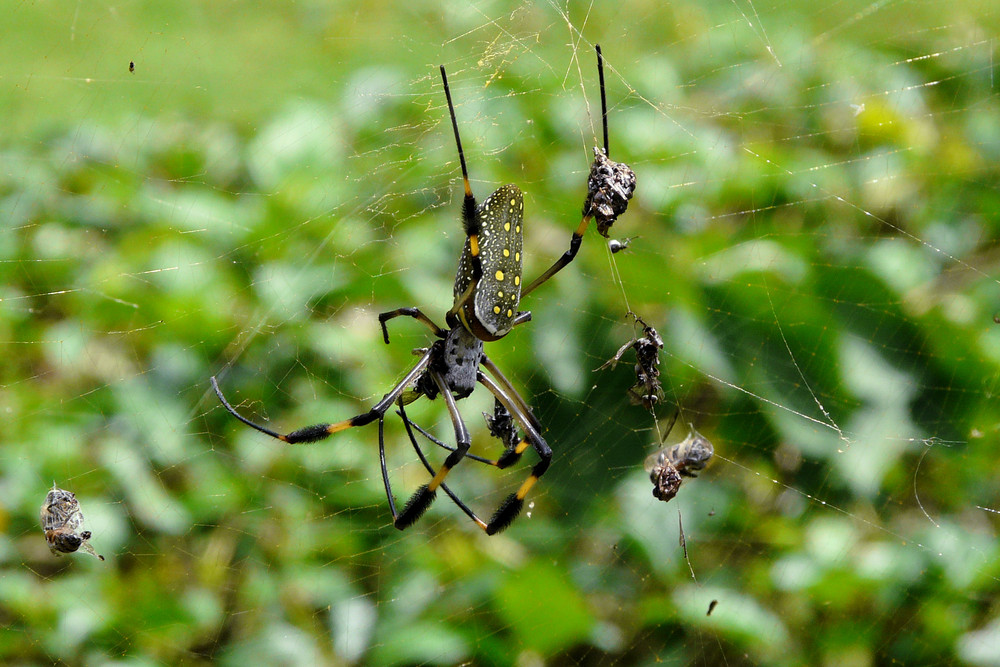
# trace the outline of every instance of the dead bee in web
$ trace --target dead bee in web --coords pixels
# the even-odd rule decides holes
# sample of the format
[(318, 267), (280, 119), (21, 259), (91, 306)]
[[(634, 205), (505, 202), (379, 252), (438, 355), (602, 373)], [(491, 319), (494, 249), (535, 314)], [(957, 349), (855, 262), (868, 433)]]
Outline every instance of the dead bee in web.
[(663, 341), (658, 332), (633, 313), (636, 323), (643, 325), (643, 337), (634, 338), (623, 345), (610, 360), (596, 370), (600, 370), (610, 365), (612, 370), (624, 354), (631, 347), (635, 352), (637, 362), (634, 367), (637, 382), (628, 391), (629, 398), (634, 404), (642, 405), (650, 411), (664, 396), (661, 384), (659, 380), (659, 352), (663, 347)]
[[(704, 469), (714, 454), (714, 449), (710, 441), (692, 428), (687, 437), (679, 443), (661, 448), (646, 459), (644, 467), (649, 474), (654, 487), (652, 493), (658, 499), (666, 502), (676, 496), (684, 476), (693, 478), (698, 477), (695, 473)], [(669, 427), (676, 421), (676, 413)]]
[(594, 158), (588, 180), (588, 193), (583, 210), (583, 215), (588, 217), (592, 216), (596, 221), (598, 232), (606, 238), (611, 227), (620, 215), (625, 212), (636, 187), (636, 175), (627, 164), (612, 161), (600, 147), (594, 147)]
[(80, 531), (83, 525), (84, 517), (74, 493), (60, 489), (54, 483), (40, 509), (40, 522), (50, 551), (56, 556), (81, 550), (105, 561), (103, 556), (96, 553), (88, 541), (91, 537), (91, 531)]
[(704, 469), (714, 454), (714, 449), (710, 441), (692, 428), (686, 438), (679, 443), (664, 449), (666, 455), (681, 475), (693, 478), (698, 477), (695, 473)]
[(650, 479), (653, 484), (652, 496), (666, 503), (677, 495), (682, 481), (682, 477), (679, 472), (663, 451), (648, 456), (644, 467), (650, 473)]
[(608, 242), (609, 250), (614, 254), (627, 250), (632, 240), (639, 238), (639, 236), (634, 236), (632, 237), (627, 237), (621, 240), (611, 239)]

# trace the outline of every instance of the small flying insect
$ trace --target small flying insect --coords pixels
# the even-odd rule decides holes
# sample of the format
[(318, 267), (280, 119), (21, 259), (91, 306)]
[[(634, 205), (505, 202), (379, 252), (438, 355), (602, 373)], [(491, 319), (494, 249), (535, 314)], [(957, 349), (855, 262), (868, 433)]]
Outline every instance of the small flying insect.
[(638, 324), (643, 325), (643, 337), (634, 338), (623, 345), (610, 360), (596, 370), (600, 370), (609, 366), (613, 369), (630, 347), (635, 351), (637, 362), (634, 367), (637, 382), (628, 391), (629, 398), (634, 404), (642, 405), (650, 411), (664, 396), (659, 377), (659, 350), (663, 349), (663, 341), (659, 334), (653, 327), (648, 325), (635, 313), (630, 313)]
[(129, 71), (130, 73), (134, 73), (135, 69), (135, 65), (134, 61), (130, 61), (129, 66)]
[(89, 541), (92, 535), (90, 531), (80, 531), (84, 521), (84, 517), (74, 493), (61, 489), (54, 483), (40, 509), (40, 522), (50, 551), (56, 556), (81, 550), (103, 561), (104, 557), (96, 553)]

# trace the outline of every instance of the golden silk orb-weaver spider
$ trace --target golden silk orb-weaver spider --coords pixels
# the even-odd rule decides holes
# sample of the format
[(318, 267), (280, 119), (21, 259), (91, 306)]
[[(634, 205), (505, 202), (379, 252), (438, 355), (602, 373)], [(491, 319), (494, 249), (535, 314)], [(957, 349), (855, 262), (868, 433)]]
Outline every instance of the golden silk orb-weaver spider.
[[(471, 187), (445, 68), (440, 69), (460, 162), (465, 194), (461, 213), (466, 237), (454, 284), (454, 304), (444, 317), (448, 328), (443, 329), (416, 307), (405, 307), (379, 314), (384, 343), (390, 343), (386, 322), (400, 316), (412, 317), (426, 325), (437, 338), (430, 347), (420, 350), (420, 361), (368, 411), (337, 423), (320, 423), (281, 435), (240, 415), (224, 397), (214, 376), (210, 380), (224, 408), (246, 425), (288, 444), (312, 443), (349, 428), (378, 422), (381, 471), (394, 526), (402, 530), (412, 525), (429, 508), (439, 487), (486, 533), (492, 535), (508, 527), (519, 514), (527, 494), (548, 468), (553, 452), (541, 434), (542, 428), (524, 399), (483, 350), (483, 343), (502, 339), (513, 327), (531, 320), (531, 313), (519, 310), (520, 299), (541, 285), (574, 259), (592, 219), (605, 237), (612, 224), (626, 209), (637, 179), (629, 166), (608, 159), (607, 118), (602, 53), (597, 46), (605, 149), (595, 148), (595, 159), (588, 178), (588, 192), (580, 224), (571, 237), (569, 249), (546, 271), (526, 287), (522, 287), (523, 196), (516, 184), (502, 185), (478, 206)], [(519, 488), (504, 499), (488, 522), (483, 520), (448, 488), (444, 479), (465, 457), (503, 469), (515, 464), (530, 446), (540, 458)], [(385, 461), (384, 414), (396, 404), (410, 440), (431, 479), (414, 492), (401, 511), (397, 511)], [(419, 447), (403, 406), (423, 396), (430, 399), (442, 396), (455, 432), (455, 447), (431, 438), (434, 443), (451, 451), (435, 471)], [(468, 454), (472, 439), (455, 402), (468, 397), (479, 383), (495, 397), (495, 415), (488, 418), (491, 434), (503, 441), (506, 448), (496, 460)]]

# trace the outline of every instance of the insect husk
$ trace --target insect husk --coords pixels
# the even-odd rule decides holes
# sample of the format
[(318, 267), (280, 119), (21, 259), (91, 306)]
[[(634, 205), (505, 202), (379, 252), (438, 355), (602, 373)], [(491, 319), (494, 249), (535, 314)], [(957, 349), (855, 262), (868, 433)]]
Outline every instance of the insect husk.
[(74, 493), (60, 489), (54, 481), (52, 490), (49, 490), (40, 509), (40, 523), (51, 553), (58, 557), (81, 550), (103, 561), (104, 557), (96, 552), (89, 543), (91, 531), (81, 530), (84, 520), (84, 516)]

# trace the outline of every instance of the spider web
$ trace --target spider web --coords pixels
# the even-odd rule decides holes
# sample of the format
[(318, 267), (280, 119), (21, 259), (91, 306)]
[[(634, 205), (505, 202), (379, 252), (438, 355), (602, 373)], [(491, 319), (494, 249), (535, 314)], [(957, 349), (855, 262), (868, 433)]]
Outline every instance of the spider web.
[[(359, 10), (356, 5), (19, 4), (11, 8), (0, 73), (4, 131), (0, 137), (0, 321), (6, 353), (2, 373), (0, 656), (6, 664), (754, 664), (1000, 664), (996, 522), (998, 342), (997, 184), (996, 6), (983, 2), (753, 3), (384, 4)], [(521, 302), (534, 318), (486, 350), (533, 408), (556, 455), (509, 530), (488, 538), (442, 494), (414, 528), (395, 531), (382, 487), (375, 425), (349, 430), (316, 445), (290, 447), (240, 425), (220, 408), (207, 380), (214, 374), (240, 413), (281, 432), (364, 412), (403, 376), (432, 337), (411, 319), (390, 322), (391, 345), (382, 344), (377, 313), (415, 305), (443, 325), (461, 245), (461, 178), (436, 65), (447, 67), (475, 193), (481, 200), (502, 183), (516, 183), (525, 193), (525, 279), (531, 280), (563, 253), (578, 222), (593, 147), (602, 141), (594, 43), (606, 53), (611, 157), (629, 163), (639, 177), (636, 196), (611, 233), (630, 246), (617, 254), (590, 228), (575, 262)], [(79, 554), (53, 558), (38, 527), (37, 509), (53, 481), (78, 495), (102, 563)], [(691, 428), (712, 441), (716, 457), (666, 505), (653, 498), (644, 459)], [(642, 329), (629, 312), (660, 331), (663, 401), (650, 411), (629, 401), (634, 355), (600, 368)], [(502, 471), (465, 460), (446, 481), (482, 517), (521, 483), (536, 460), (530, 451), (518, 467)], [(397, 416), (385, 423), (388, 466), (397, 504), (427, 480)], [(479, 413), (492, 411), (492, 399), (481, 389), (459, 404), (479, 456), (501, 453)], [(443, 402), (420, 400), (406, 413), (437, 438), (455, 441)], [(422, 440), (435, 467), (444, 453)]]

